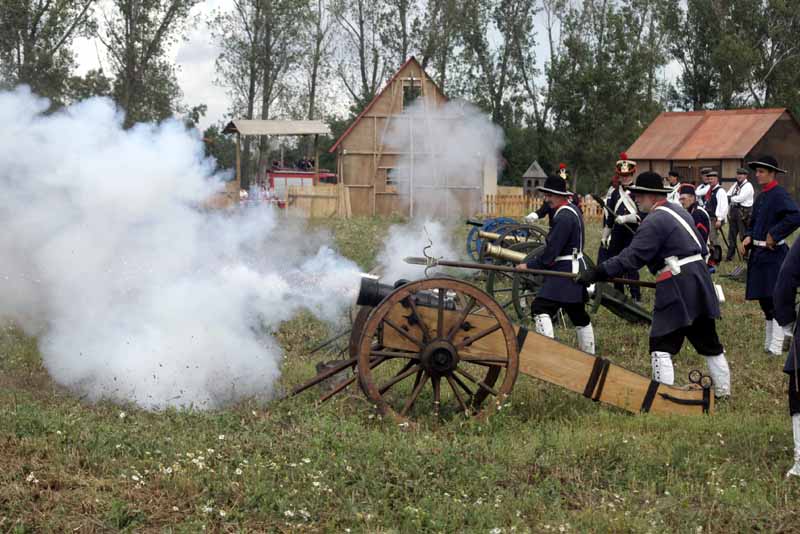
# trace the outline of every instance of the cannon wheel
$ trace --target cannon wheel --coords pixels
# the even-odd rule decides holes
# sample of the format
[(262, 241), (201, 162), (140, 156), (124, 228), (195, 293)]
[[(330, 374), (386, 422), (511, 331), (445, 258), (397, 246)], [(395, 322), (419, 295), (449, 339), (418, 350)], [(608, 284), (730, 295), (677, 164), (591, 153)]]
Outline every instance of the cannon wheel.
[(495, 230), (499, 234), (499, 238), (492, 243), (501, 246), (507, 246), (506, 241), (506, 236), (513, 236), (521, 240), (520, 242), (529, 242), (534, 241), (544, 243), (548, 231), (539, 226), (522, 224), (509, 224)]
[[(520, 307), (515, 301), (518, 297), (514, 292), (514, 281), (518, 276), (513, 273), (507, 273), (496, 271), (489, 271), (486, 276), (486, 292), (490, 295), (500, 304), (502, 308), (508, 312), (513, 309), (517, 315), (518, 319), (523, 320), (527, 320), (527, 312), (520, 313)], [(518, 243), (506, 248), (516, 251), (527, 253), (529, 258), (531, 254), (540, 253), (543, 248), (543, 243), (532, 241), (530, 242)], [(501, 260), (493, 260), (498, 263), (512, 265), (512, 263)], [(534, 277), (534, 280), (539, 280), (538, 285), (541, 286), (541, 277)]]
[[(471, 284), (448, 278), (433, 278), (405, 284), (387, 296), (370, 314), (363, 331), (358, 357), (358, 375), (362, 389), (381, 414), (405, 423), (411, 416), (424, 414), (426, 405), (436, 418), (446, 414), (487, 415), (510, 394), (518, 373), (518, 346), (514, 328), (506, 313), (491, 297)], [(376, 349), (372, 341), (382, 328), (385, 332), (391, 330), (415, 348), (409, 352), (393, 348)], [(435, 291), (439, 296), (439, 306), (425, 308), (416, 305), (411, 297), (419, 291)], [(492, 353), (479, 352), (473, 344), (493, 335)], [(480, 407), (489, 395), (492, 400), (482, 412)], [(406, 319), (408, 323), (397, 324), (398, 315)], [(376, 366), (376, 359), (392, 361)]]
[(480, 261), (480, 254), (482, 242), (478, 235), (480, 231), (494, 231), (499, 225), (517, 224), (515, 220), (507, 217), (499, 217), (501, 218), (486, 219), (482, 227), (473, 226), (467, 236), (466, 249), (469, 256), (471, 258), (475, 261)]

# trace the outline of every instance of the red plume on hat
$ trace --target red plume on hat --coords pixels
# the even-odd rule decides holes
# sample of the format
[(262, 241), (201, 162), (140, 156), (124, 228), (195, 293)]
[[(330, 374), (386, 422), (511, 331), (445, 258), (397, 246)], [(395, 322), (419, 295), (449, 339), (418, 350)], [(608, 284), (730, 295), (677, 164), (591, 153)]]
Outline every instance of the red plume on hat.
[(559, 166), (558, 176), (565, 180), (565, 181), (569, 179), (569, 175), (566, 164), (564, 163), (560, 163)]
[(623, 175), (633, 175), (636, 171), (636, 162), (628, 159), (628, 156), (626, 152), (622, 152), (620, 155), (620, 159), (617, 161), (616, 166), (618, 174)]
[(560, 163), (559, 165), (559, 169), (564, 169), (566, 168), (566, 164), (564, 163)]

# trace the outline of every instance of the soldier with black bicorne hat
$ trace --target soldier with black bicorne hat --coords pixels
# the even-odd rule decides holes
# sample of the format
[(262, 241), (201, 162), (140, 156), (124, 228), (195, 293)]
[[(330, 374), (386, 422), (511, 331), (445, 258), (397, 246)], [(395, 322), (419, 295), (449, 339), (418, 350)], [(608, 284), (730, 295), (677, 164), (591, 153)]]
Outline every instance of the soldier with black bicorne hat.
[(657, 275), (653, 316), (649, 340), (653, 381), (673, 385), (674, 379), (673, 357), (679, 352), (686, 338), (706, 359), (717, 397), (730, 396), (730, 372), (724, 350), (717, 334), (715, 321), (720, 315), (719, 301), (705, 263), (708, 249), (696, 230), (695, 220), (680, 205), (667, 202), (668, 189), (664, 187), (662, 177), (655, 172), (645, 172), (638, 177), (635, 185), (629, 188), (643, 211), (647, 213), (630, 245), (618, 255), (601, 264), (595, 269), (588, 269), (579, 275), (579, 281), (587, 285), (647, 266), (652, 273)]
[(774, 157), (766, 155), (748, 163), (749, 167), (755, 171), (756, 179), (761, 187), (761, 192), (755, 199), (750, 223), (742, 243), (743, 247), (750, 252), (747, 271), (746, 300), (758, 300), (765, 317), (765, 335), (764, 350), (768, 353), (778, 356), (782, 354), (784, 331), (775, 319), (774, 310), (773, 292), (780, 268), (789, 249), (784, 240), (800, 226), (800, 210), (789, 194), (777, 181), (777, 174), (785, 172)]
[[(547, 202), (543, 202), (542, 206), (537, 210), (524, 217), (526, 223), (533, 224), (537, 221), (548, 217), (551, 224), (552, 222), (552, 217), (554, 212)], [(568, 189), (569, 177), (570, 179), (569, 172), (565, 163), (560, 163), (559, 166), (558, 176), (563, 179)], [(578, 195), (574, 193), (570, 193), (569, 201), (580, 210), (580, 199)]]
[[(517, 269), (544, 269), (576, 273), (587, 267), (583, 255), (585, 232), (581, 211), (568, 199), (572, 194), (567, 189), (565, 180), (557, 176), (551, 176), (546, 179), (544, 186), (538, 188), (544, 195), (545, 201), (552, 210), (551, 226), (546, 238), (544, 250), (529, 262), (517, 265)], [(588, 297), (587, 289), (573, 279), (544, 276), (544, 283), (532, 303), (531, 311), (537, 333), (553, 338), (554, 334), (552, 318), (559, 310), (563, 309), (576, 329), (579, 350), (592, 354), (596, 351), (593, 327), (585, 307)]]
[[(608, 208), (604, 221), (603, 238), (607, 244), (607, 258), (611, 258), (621, 253), (625, 248), (629, 246), (644, 214), (640, 212), (634, 200), (627, 190), (633, 183), (636, 170), (636, 162), (629, 159), (626, 153), (622, 153), (616, 164), (617, 174), (620, 178), (620, 184), (612, 193), (607, 203)], [(630, 286), (629, 290), (632, 297), (635, 301), (640, 301), (641, 297), (640, 290), (637, 286)], [(624, 278), (639, 280), (638, 269), (623, 273)], [(625, 287), (619, 284), (614, 284), (617, 290), (624, 292)]]

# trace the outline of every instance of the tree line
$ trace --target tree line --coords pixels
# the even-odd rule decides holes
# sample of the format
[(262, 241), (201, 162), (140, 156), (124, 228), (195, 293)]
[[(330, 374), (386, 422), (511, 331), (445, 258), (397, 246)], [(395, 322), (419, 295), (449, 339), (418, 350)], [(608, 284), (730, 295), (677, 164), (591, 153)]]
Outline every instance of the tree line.
[[(5, 88), (25, 84), (52, 101), (54, 109), (94, 95), (113, 97), (125, 115), (125, 127), (144, 121), (159, 121), (179, 114), (192, 126), (206, 112), (203, 103), (185, 104), (168, 52), (193, 24), (201, 24), (219, 50), (216, 82), (227, 89), (230, 117), (325, 119), (338, 136), (409, 56), (414, 55), (449, 97), (469, 100), (485, 111), (507, 134), (502, 181), (517, 184), (530, 162), (537, 159), (547, 171), (566, 161), (584, 191), (598, 188), (607, 180), (618, 152), (631, 144), (655, 116), (663, 110), (691, 110), (748, 107), (787, 107), (800, 114), (800, 0), (468, 0), (233, 0), (200, 22), (189, 14), (199, 0), (0, 0), (0, 85)], [(73, 43), (78, 36), (94, 37), (106, 67), (77, 76)], [(266, 165), (272, 148), (263, 140), (244, 138), (244, 180)], [(232, 165), (232, 144), (216, 124), (204, 132), (209, 151), (225, 166)]]

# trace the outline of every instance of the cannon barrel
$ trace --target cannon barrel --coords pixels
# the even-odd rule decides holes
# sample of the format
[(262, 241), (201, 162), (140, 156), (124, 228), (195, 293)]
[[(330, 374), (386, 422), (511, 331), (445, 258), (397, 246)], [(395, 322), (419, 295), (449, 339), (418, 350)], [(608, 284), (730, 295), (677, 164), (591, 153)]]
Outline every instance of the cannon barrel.
[[(380, 283), (378, 279), (370, 277), (362, 277), (360, 289), (357, 300), (357, 305), (364, 306), (375, 307), (391, 293), (401, 286), (409, 282), (408, 280), (398, 280), (394, 285), (384, 284)], [(438, 307), (439, 303), (439, 299), (438, 294), (427, 291), (420, 291), (414, 294), (414, 301), (416, 305), (427, 307)], [(445, 309), (455, 309), (455, 304), (451, 299), (445, 298)]]
[(516, 251), (496, 245), (485, 242), (483, 248), (484, 255), (494, 258), (519, 263), (524, 262), (527, 255), (526, 253)]
[[(503, 242), (509, 242), (513, 243), (526, 242), (529, 240), (527, 237), (512, 235), (513, 234), (508, 234), (503, 237)], [(478, 234), (479, 238), (494, 241), (500, 238), (500, 234), (499, 233), (483, 231), (479, 231)]]
[(483, 222), (475, 219), (471, 219), (471, 218), (466, 220), (466, 224), (472, 226), (481, 227), (485, 226)]

